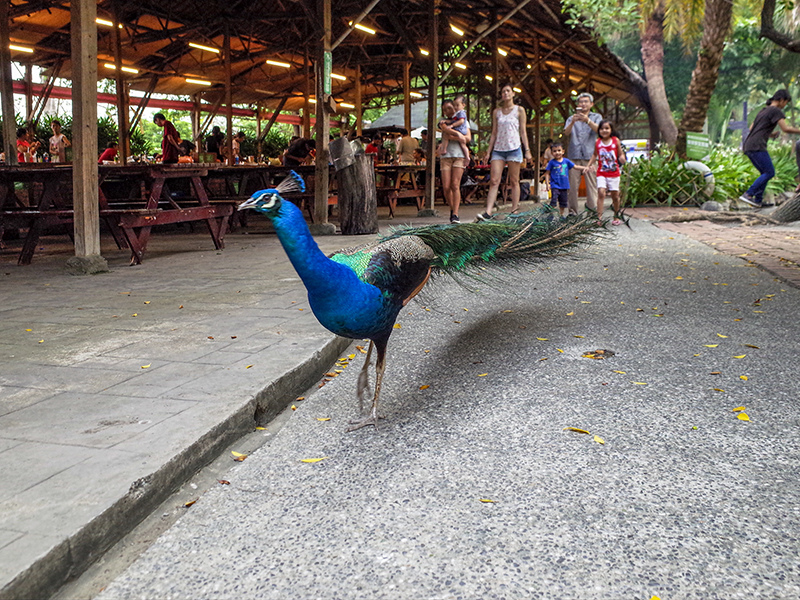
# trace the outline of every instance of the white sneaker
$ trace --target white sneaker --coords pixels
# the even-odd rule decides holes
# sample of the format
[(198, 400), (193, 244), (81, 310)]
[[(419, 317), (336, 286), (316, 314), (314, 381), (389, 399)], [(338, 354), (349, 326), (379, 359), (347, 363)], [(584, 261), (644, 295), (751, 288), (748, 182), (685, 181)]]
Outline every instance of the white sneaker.
[(762, 205), (761, 204), (757, 202), (752, 198), (745, 193), (739, 197), (739, 200), (748, 204), (755, 207), (759, 207)]

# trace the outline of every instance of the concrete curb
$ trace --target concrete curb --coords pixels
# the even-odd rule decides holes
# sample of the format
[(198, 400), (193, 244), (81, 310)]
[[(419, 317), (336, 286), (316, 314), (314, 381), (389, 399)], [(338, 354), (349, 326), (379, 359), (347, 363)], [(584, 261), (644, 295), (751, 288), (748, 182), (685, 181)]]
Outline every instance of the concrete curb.
[(176, 490), (199, 470), (212, 461), (229, 445), (250, 432), (257, 425), (266, 423), (288, 406), (296, 396), (314, 384), (352, 342), (349, 338), (332, 337), (306, 361), (271, 382), (224, 420), (213, 427), (196, 441), (174, 456), (156, 471), (132, 483), (128, 493), (70, 537), (58, 544), (18, 575), (0, 591), (0, 600), (26, 600), (49, 597), (67, 582), (79, 576), (109, 549), (133, 529)]

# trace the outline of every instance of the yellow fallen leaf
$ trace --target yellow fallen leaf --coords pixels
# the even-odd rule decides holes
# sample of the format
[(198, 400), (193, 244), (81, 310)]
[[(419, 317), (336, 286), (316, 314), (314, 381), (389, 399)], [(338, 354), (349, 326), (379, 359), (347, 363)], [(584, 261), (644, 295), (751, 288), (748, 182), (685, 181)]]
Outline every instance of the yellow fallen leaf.
[(291, 407), (291, 410), (295, 411), (297, 410), (297, 406), (293, 404)]
[(759, 347), (751, 344), (744, 344), (745, 347), (756, 349), (759, 349)]
[(25, 329), (26, 332), (30, 332), (33, 330), (31, 329)]
[(37, 342), (40, 343), (40, 344), (44, 342), (44, 339), (40, 340)]
[(600, 437), (596, 435), (594, 435), (593, 440), (598, 443), (602, 445), (606, 444), (605, 443), (605, 441)]
[(514, 311), (510, 310), (504, 310), (500, 312), (504, 313), (511, 313)]
[(393, 327), (395, 329), (401, 329), (401, 325), (399, 323), (395, 323)]
[(718, 344), (705, 344), (704, 347), (714, 348), (718, 347)]
[(463, 308), (464, 311), (467, 312), (468, 312), (468, 309), (467, 308)]
[(726, 390), (718, 388), (713, 388), (714, 391), (723, 392)]
[(332, 419), (328, 418), (317, 418), (318, 421), (329, 421)]
[(744, 355), (739, 355), (733, 356), (733, 358), (740, 359), (746, 357), (746, 354), (742, 354)]
[(185, 306), (181, 305), (180, 304), (179, 309), (183, 309), (184, 307)]
[(146, 369), (150, 367), (152, 363), (149, 364), (141, 366), (142, 369)]
[(539, 359), (540, 363), (541, 361), (545, 361), (549, 359), (546, 357), (543, 358), (541, 358)]
[(332, 372), (326, 372), (325, 375), (325, 377), (337, 377), (338, 375), (338, 373)]
[(480, 502), (485, 503), (495, 503), (495, 501), (490, 499), (482, 498), (481, 497)]
[(301, 401), (305, 400), (305, 397), (304, 396), (300, 396), (296, 398), (296, 401)]
[(561, 353), (564, 353), (564, 350), (562, 349), (557, 348), (556, 350)]
[(736, 415), (739, 420), (746, 421), (750, 421), (750, 419), (748, 415), (746, 413), (742, 412)]
[(327, 456), (325, 457), (306, 459), (301, 459), (300, 462), (307, 463), (315, 463), (319, 462), (328, 458)]
[(420, 390), (424, 390), (429, 388), (430, 386), (426, 384), (419, 387)]
[(549, 341), (549, 338), (543, 338), (537, 337), (536, 339), (540, 341)]
[(185, 503), (184, 506), (188, 508), (195, 504), (197, 501), (197, 499), (195, 499)]
[(728, 336), (721, 334), (717, 333), (716, 335), (721, 338), (727, 338)]
[(234, 451), (230, 451), (234, 458), (232, 459), (237, 462), (241, 462), (245, 460), (246, 459), (248, 455), (240, 453)]
[(478, 374), (478, 377), (484, 377), (488, 375), (488, 373), (484, 373), (482, 374)]
[(682, 276), (678, 276), (674, 279), (678, 280), (682, 280), (683, 278)]
[(150, 305), (150, 301), (144, 301), (144, 304), (148, 305), (149, 303)]
[(139, 316), (138, 315), (138, 313), (134, 313), (130, 316), (135, 317)]
[(746, 381), (748, 380), (748, 376), (744, 375), (740, 375), (739, 378), (744, 381)]
[(250, 364), (252, 365), (248, 365), (244, 368), (246, 369), (249, 369), (253, 367), (255, 365)]
[(614, 370), (613, 372), (615, 373), (622, 374), (626, 374), (626, 372), (618, 370)]
[(744, 406), (740, 406), (733, 409), (732, 408), (732, 412), (738, 412), (746, 410), (746, 407)]
[(574, 312), (570, 312), (565, 314), (567, 315), (565, 316), (573, 316), (574, 314)]
[(354, 354), (350, 354), (349, 353), (348, 358), (351, 360), (355, 359), (356, 355)]
[(590, 432), (585, 430), (573, 427), (566, 427), (561, 430), (566, 431), (571, 431), (584, 434), (589, 434)]
[(592, 302), (590, 301), (581, 301), (582, 304), (589, 304)]
[(264, 427), (258, 426), (256, 427), (255, 428), (255, 429), (261, 431), (266, 430), (266, 428)]
[(636, 385), (649, 385), (645, 382), (639, 382), (633, 381), (632, 383)]
[(580, 335), (575, 335), (572, 337), (579, 338), (584, 338), (584, 336)]

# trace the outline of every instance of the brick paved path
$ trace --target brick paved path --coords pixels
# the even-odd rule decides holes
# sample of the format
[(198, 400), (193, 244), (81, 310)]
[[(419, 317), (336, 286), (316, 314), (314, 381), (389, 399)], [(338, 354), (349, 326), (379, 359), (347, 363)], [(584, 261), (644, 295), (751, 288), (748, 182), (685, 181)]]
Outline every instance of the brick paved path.
[[(744, 226), (734, 223), (728, 225), (716, 224), (705, 220), (682, 223), (663, 222), (659, 223), (658, 220), (687, 209), (672, 207), (639, 207), (625, 210), (628, 215), (643, 221), (655, 221), (655, 225), (662, 229), (682, 234), (713, 247), (720, 252), (740, 257), (780, 277), (795, 286), (800, 288), (800, 226), (793, 224), (782, 226)], [(688, 210), (696, 213), (696, 208)]]

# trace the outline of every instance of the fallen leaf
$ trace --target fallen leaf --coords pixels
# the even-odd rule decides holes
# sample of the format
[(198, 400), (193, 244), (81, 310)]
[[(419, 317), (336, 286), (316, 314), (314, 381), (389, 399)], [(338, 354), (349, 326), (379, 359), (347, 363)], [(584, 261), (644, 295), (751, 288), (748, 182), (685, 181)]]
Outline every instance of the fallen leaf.
[(585, 430), (573, 427), (566, 427), (561, 430), (563, 431), (571, 431), (584, 434), (589, 434), (590, 432)]
[(711, 375), (720, 375), (721, 373), (720, 371), (716, 371), (714, 372), (710, 372)]
[(484, 373), (482, 374), (478, 374), (478, 377), (484, 377), (488, 375), (488, 373)]
[(146, 369), (150, 367), (152, 363), (149, 364), (145, 365), (142, 365), (141, 367), (142, 369)]
[(606, 444), (605, 443), (605, 441), (600, 437), (596, 435), (594, 435), (593, 440), (598, 443), (602, 445)]
[(144, 301), (145, 306), (146, 305), (150, 304), (150, 301)]
[(740, 359), (746, 357), (746, 354), (742, 354), (744, 355), (739, 355), (733, 356), (733, 358)]
[(540, 341), (549, 341), (549, 338), (543, 338), (537, 337), (536, 339)]
[(317, 418), (318, 421), (322, 421), (322, 422), (326, 421), (330, 421), (332, 419), (328, 418)]
[(726, 391), (724, 389), (716, 388), (712, 388), (715, 391), (722, 392)]
[(197, 501), (197, 499), (195, 499), (185, 503), (184, 506), (188, 508), (195, 504)]
[(751, 344), (744, 344), (745, 347), (756, 349), (759, 349), (759, 347)]
[(431, 386), (427, 385), (423, 385), (419, 387), (420, 390), (424, 390), (429, 388)]
[(561, 353), (564, 353), (564, 350), (562, 349), (557, 348), (556, 350)]
[(253, 367), (255, 365), (250, 364), (252, 365), (248, 365), (244, 368), (246, 369), (249, 369)]
[(495, 503), (495, 501), (490, 499), (482, 498), (481, 497), (480, 502), (485, 503)]
[(740, 375), (739, 378), (744, 381), (746, 381), (748, 380), (748, 376), (744, 375)]
[(240, 462), (244, 461), (247, 457), (248, 455), (240, 453), (233, 451), (231, 451), (231, 455), (232, 454), (234, 458), (232, 459), (235, 461)]
[(514, 311), (510, 310), (504, 310), (500, 312), (504, 313), (511, 313)]
[(291, 407), (291, 410), (295, 411), (297, 410), (297, 406), (293, 404)]
[(44, 342), (44, 339), (40, 340), (37, 342), (40, 343), (40, 344)]
[(714, 348), (718, 347), (718, 344), (705, 344), (704, 347)]
[(213, 340), (215, 338), (212, 336), (207, 336), (207, 339)]
[(632, 383), (636, 385), (648, 385), (648, 383), (644, 382), (639, 382), (633, 381)]
[(395, 329), (401, 329), (401, 325), (399, 323), (395, 323), (393, 327)]
[(721, 334), (717, 333), (716, 335), (721, 338), (727, 338), (728, 336)]
[(584, 336), (580, 335), (573, 335), (573, 337), (578, 338), (584, 338)]
[(746, 407), (744, 406), (740, 406), (733, 409), (732, 408), (732, 412), (738, 412), (746, 410)]
[(565, 316), (573, 316), (574, 314), (574, 312), (570, 312), (565, 314), (567, 315)]
[(327, 377), (337, 377), (338, 375), (338, 373), (332, 372), (326, 372), (325, 375)]
[(736, 415), (739, 420), (746, 421), (750, 421), (750, 419), (748, 415), (746, 413), (742, 412)]
[(33, 330), (31, 329), (25, 329), (26, 332), (30, 332)]
[(181, 305), (180, 304), (179, 309), (183, 309), (184, 307), (185, 306)]
[(349, 353), (348, 358), (351, 360), (355, 359), (356, 355), (354, 354), (350, 354)]
[(138, 313), (134, 313), (130, 316), (135, 317), (139, 316), (138, 315)]
[(307, 463), (315, 463), (319, 462), (328, 458), (327, 456), (325, 457), (306, 459), (301, 459), (300, 462)]
[(222, 479), (219, 479), (218, 482), (219, 484), (224, 485), (230, 485), (230, 481)]
[(301, 396), (296, 398), (296, 401), (301, 401), (305, 400), (305, 397), (303, 396)]
[(238, 336), (233, 335), (229, 337), (231, 337), (231, 339), (237, 339)]
[(614, 370), (613, 372), (615, 373), (622, 374), (626, 374), (626, 372), (618, 370)]
[(266, 428), (261, 426), (254, 427), (256, 428), (254, 429), (258, 430), (262, 431), (267, 429)]
[(541, 358), (539, 359), (540, 363), (541, 361), (545, 361), (549, 359), (546, 357), (543, 358)]

